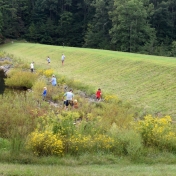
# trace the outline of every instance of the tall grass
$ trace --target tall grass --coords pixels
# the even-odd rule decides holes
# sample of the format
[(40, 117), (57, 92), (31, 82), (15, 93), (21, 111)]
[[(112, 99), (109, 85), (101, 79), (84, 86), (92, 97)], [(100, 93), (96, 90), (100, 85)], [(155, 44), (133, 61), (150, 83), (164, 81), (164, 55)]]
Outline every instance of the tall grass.
[(47, 109), (46, 107), (43, 109), (38, 109), (38, 107), (37, 102), (33, 100), (31, 95), (32, 94), (23, 92), (20, 94), (19, 92), (18, 94), (14, 93), (7, 93), (7, 94), (0, 97), (0, 105), (1, 103), (0, 110), (1, 114), (0, 115), (0, 122), (1, 120), (0, 127), (0, 136), (4, 138), (4, 139), (8, 139), (11, 143), (11, 149), (10, 149), (13, 153), (18, 152), (25, 147), (23, 145), (26, 137), (35, 129), (36, 125), (36, 118), (41, 115), (45, 113), (46, 113)]

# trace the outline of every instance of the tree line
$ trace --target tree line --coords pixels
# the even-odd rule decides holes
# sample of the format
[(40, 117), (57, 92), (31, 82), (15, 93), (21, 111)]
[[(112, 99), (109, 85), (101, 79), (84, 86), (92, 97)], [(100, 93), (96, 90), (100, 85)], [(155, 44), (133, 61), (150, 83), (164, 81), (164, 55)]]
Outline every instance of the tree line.
[(176, 54), (176, 0), (0, 0), (0, 43), (3, 43), (5, 39), (26, 39), (27, 41), (53, 45), (63, 45), (77, 47), (85, 47), (121, 51), (156, 55), (175, 56)]

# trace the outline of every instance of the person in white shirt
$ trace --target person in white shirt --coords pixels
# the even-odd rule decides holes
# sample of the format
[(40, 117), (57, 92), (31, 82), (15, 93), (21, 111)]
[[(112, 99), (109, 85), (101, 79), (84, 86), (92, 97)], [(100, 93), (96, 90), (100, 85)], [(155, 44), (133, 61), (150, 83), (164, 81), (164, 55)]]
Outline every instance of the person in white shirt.
[(61, 57), (62, 65), (64, 65), (65, 55), (63, 53)]
[(47, 59), (48, 63), (49, 65), (51, 61), (49, 55)]
[(34, 70), (34, 63), (33, 61), (30, 65), (31, 72), (35, 71)]
[(70, 89), (70, 91), (65, 93), (63, 96), (63, 100), (65, 96), (66, 98), (66, 99), (64, 103), (65, 105), (66, 110), (67, 109), (69, 105), (73, 107), (73, 101), (74, 95), (72, 89)]

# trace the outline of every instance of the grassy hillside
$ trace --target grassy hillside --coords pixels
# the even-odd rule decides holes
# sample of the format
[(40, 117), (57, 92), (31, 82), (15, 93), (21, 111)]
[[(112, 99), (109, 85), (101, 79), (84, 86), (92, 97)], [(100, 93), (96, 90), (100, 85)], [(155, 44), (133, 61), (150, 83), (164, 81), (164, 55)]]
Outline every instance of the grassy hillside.
[[(14, 42), (0, 46), (0, 51), (5, 51), (6, 53), (13, 54), (15, 58), (19, 58), (23, 59), (30, 64), (34, 60), (36, 69), (43, 68), (53, 68), (56, 74), (64, 75), (70, 78), (73, 78), (92, 86), (96, 89), (100, 87), (103, 92), (107, 92), (118, 95), (119, 98), (125, 101), (129, 101), (138, 108), (143, 109), (143, 113), (158, 113), (171, 115), (176, 120), (176, 94), (175, 96), (176, 88), (176, 58), (160, 57), (147, 55), (135, 54), (111, 51), (80, 48), (54, 46), (26, 43), (18, 43)], [(63, 67), (61, 64), (61, 54), (64, 53), (66, 57), (65, 64)], [(46, 59), (49, 55), (51, 59), (51, 65), (48, 67)]]

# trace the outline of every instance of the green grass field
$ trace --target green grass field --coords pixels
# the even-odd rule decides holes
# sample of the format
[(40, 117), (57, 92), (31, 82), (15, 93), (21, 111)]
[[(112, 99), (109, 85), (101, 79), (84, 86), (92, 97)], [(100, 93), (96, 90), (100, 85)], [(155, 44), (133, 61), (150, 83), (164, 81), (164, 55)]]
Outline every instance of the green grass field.
[[(159, 113), (162, 115), (171, 115), (176, 120), (176, 98), (175, 94), (176, 90), (176, 59), (174, 58), (136, 54), (120, 52), (101, 50), (80, 48), (66, 47), (26, 43), (15, 42), (2, 45), (0, 46), (0, 50), (12, 55), (16, 58), (20, 58), (24, 60), (28, 63), (30, 68), (30, 62), (35, 61), (35, 69), (46, 68), (54, 68), (55, 74), (64, 75), (69, 78), (73, 78), (93, 87), (96, 89), (100, 87), (102, 91), (107, 93), (116, 94), (120, 99), (131, 103), (136, 107), (142, 110), (142, 114), (146, 114), (150, 113), (155, 114)], [(66, 57), (65, 64), (63, 67), (61, 64), (61, 54), (64, 53)], [(51, 60), (50, 66), (47, 65), (47, 56), (50, 56)]]
[(162, 164), (154, 165), (143, 165), (145, 164), (137, 165), (127, 165), (125, 166), (120, 164), (118, 165), (95, 165), (73, 166), (69, 166), (47, 165), (48, 166), (40, 165), (29, 165), (9, 164), (0, 164), (0, 175), (7, 176), (13, 176), (11, 175), (18, 176), (69, 176), (125, 176), (162, 176), (160, 175), (167, 176), (175, 176), (176, 170), (176, 169), (175, 165), (160, 165)]

